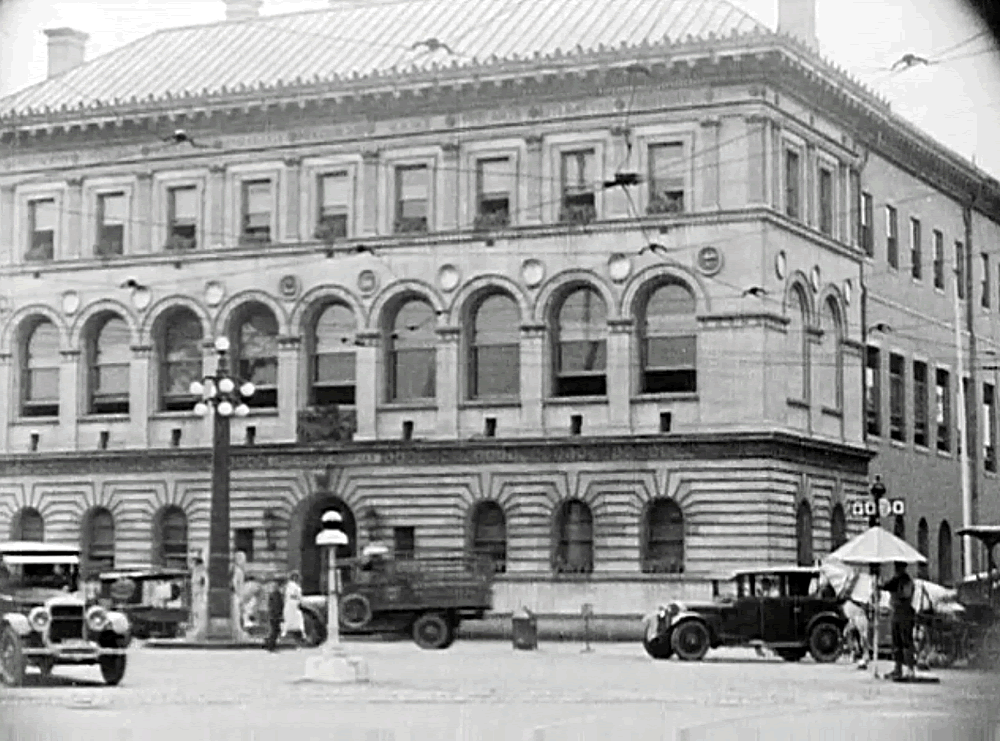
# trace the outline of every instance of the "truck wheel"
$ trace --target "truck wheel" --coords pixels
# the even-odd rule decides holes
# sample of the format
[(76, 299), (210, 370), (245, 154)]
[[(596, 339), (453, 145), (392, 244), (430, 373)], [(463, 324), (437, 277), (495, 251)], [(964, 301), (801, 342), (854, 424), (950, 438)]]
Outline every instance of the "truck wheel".
[(413, 626), (413, 639), (419, 647), (426, 649), (440, 649), (447, 648), (454, 640), (454, 630), (445, 617), (439, 613), (430, 612), (419, 616)]
[(24, 682), (26, 664), (22, 649), (22, 640), (10, 627), (4, 627), (0, 633), (0, 680), (8, 687), (21, 687)]
[(809, 637), (809, 652), (817, 663), (829, 663), (834, 662), (839, 658), (841, 651), (841, 631), (832, 622), (820, 622), (811, 629)]
[(673, 654), (673, 648), (671, 644), (671, 634), (664, 635), (658, 635), (651, 639), (644, 635), (643, 640), (643, 646), (648, 655), (653, 658), (659, 660), (665, 660), (670, 658)]
[(703, 659), (710, 646), (710, 638), (707, 627), (699, 620), (688, 620), (675, 627), (672, 634), (672, 646), (679, 659), (686, 661), (699, 661)]
[(372, 612), (370, 602), (363, 594), (354, 593), (346, 596), (339, 606), (339, 621), (342, 627), (353, 630), (362, 629), (372, 620)]

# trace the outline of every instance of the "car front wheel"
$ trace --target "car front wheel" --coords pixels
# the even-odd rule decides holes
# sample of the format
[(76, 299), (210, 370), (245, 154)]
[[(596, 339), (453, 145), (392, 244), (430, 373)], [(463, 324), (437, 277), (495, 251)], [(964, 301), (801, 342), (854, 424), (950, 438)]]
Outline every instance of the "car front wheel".
[(665, 660), (670, 658), (673, 654), (673, 648), (671, 644), (671, 634), (665, 635), (658, 635), (652, 638), (644, 635), (643, 640), (643, 646), (648, 655), (653, 658), (659, 660)]
[(699, 661), (703, 659), (710, 646), (710, 638), (707, 627), (698, 620), (689, 620), (674, 628), (672, 635), (672, 646), (679, 659), (686, 661)]
[(0, 678), (6, 686), (13, 687), (23, 686), (26, 666), (21, 638), (9, 627), (4, 627), (0, 633)]
[(815, 661), (819, 663), (828, 663), (835, 662), (840, 656), (842, 645), (841, 631), (832, 622), (821, 622), (813, 627), (809, 636), (809, 652)]

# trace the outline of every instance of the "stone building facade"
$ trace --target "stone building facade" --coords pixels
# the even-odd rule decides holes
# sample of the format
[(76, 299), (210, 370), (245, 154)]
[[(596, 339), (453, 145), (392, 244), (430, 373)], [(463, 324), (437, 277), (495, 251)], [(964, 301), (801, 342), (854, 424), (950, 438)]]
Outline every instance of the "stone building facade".
[[(232, 371), (256, 386), (248, 417), (233, 420), (233, 544), (260, 568), (301, 568), (307, 593), (322, 586), (313, 539), (325, 508), (340, 508), (358, 545), (388, 540), (400, 556), (460, 549), (489, 554), (498, 565), (497, 611), (577, 612), (585, 601), (604, 613), (637, 613), (672, 595), (705, 594), (709, 578), (741, 566), (811, 562), (861, 527), (849, 504), (867, 490), (870, 459), (895, 490), (906, 481), (909, 522), (960, 522), (955, 456), (906, 439), (878, 442), (865, 409), (869, 344), (943, 364), (921, 338), (946, 346), (950, 324), (944, 296), (931, 306), (903, 269), (883, 270), (871, 214), (898, 201), (900, 225), (921, 193), (921, 216), (956, 237), (956, 193), (978, 183), (974, 244), (996, 243), (997, 190), (981, 174), (891, 114), (887, 105), (815, 54), (809, 28), (773, 33), (722, 1), (671, 4), (634, 0), (649, 22), (616, 28), (612, 2), (588, 0), (575, 10), (542, 2), (544, 12), (570, 12), (550, 41), (531, 42), (532, 12), (515, 12), (483, 42), (476, 24), (462, 31), (467, 58), (453, 63), (432, 31), (446, 4), (427, 1), (405, 25), (386, 8), (318, 11), (163, 32), (0, 101), (0, 220), (0, 451), (0, 535), (81, 542), (90, 569), (176, 561), (208, 540), (210, 420), (195, 416), (188, 383), (216, 369), (215, 337), (228, 336)], [(378, 31), (387, 53), (307, 61), (340, 26)], [(170, 52), (176, 76), (128, 66)], [(195, 49), (233, 44), (216, 66), (193, 62)], [(995, 518), (996, 481), (984, 476), (977, 504)], [(995, 315), (982, 311), (981, 344), (996, 336)], [(880, 340), (868, 329), (880, 321), (898, 329)], [(908, 380), (904, 415), (920, 406)]]

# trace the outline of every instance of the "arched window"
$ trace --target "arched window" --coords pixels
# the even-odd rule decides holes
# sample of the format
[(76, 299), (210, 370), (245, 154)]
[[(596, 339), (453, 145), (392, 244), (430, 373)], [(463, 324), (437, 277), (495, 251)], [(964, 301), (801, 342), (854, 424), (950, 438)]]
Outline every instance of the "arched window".
[(495, 571), (499, 573), (506, 572), (506, 559), (507, 543), (505, 514), (500, 505), (494, 501), (482, 501), (476, 505), (472, 517), (472, 551), (474, 555), (488, 559), (493, 565)]
[(418, 399), (433, 399), (436, 395), (436, 315), (430, 304), (420, 299), (410, 299), (400, 306), (393, 318), (389, 344), (389, 396), (392, 401), (402, 401)]
[(189, 308), (178, 308), (161, 318), (157, 335), (157, 351), (159, 362), (160, 410), (187, 411), (193, 408), (196, 400), (189, 390), (191, 383), (203, 377), (203, 332), (200, 320)]
[(310, 404), (317, 406), (346, 405), (355, 405), (355, 391), (356, 369), (354, 345), (356, 326), (355, 318), (351, 310), (343, 304), (331, 303), (324, 307), (317, 317), (311, 334), (310, 391)]
[(842, 405), (843, 377), (841, 353), (841, 341), (842, 329), (839, 309), (833, 297), (824, 302), (821, 318), (822, 337), (817, 365), (817, 372), (819, 376), (820, 404), (825, 407), (839, 410)]
[(11, 527), (11, 539), (15, 541), (35, 541), (40, 542), (44, 540), (44, 521), (40, 512), (32, 507), (24, 507), (16, 514)]
[(684, 285), (677, 283), (667, 283), (655, 288), (648, 296), (640, 316), (639, 331), (643, 393), (693, 392), (697, 390), (695, 295)]
[(928, 563), (923, 563), (918, 565), (918, 577), (924, 579), (929, 579), (929, 526), (925, 518), (920, 518), (918, 523), (917, 540), (917, 548), (920, 554), (928, 559)]
[(231, 325), (233, 329), (231, 340), (233, 363), (231, 371), (235, 371), (240, 381), (250, 381), (255, 387), (254, 395), (245, 401), (248, 406), (258, 408), (273, 408), (277, 406), (277, 382), (278, 360), (277, 346), (278, 328), (277, 320), (270, 309), (260, 304), (251, 304), (238, 313)]
[(128, 414), (129, 408), (130, 364), (131, 360), (130, 333), (128, 325), (120, 316), (106, 315), (95, 322), (87, 344), (90, 375), (89, 380), (89, 413), (94, 414)]
[(98, 507), (89, 511), (84, 519), (82, 533), (83, 542), (81, 548), (85, 561), (85, 571), (88, 575), (92, 575), (107, 571), (113, 570), (115, 561), (115, 530), (113, 517), (110, 511), (102, 507)]
[(520, 372), (519, 349), (520, 317), (518, 306), (511, 296), (501, 293), (488, 294), (477, 304), (472, 315), (472, 331), (470, 336), (468, 361), (470, 398), (485, 398), (501, 396), (516, 396), (519, 391)]
[(788, 387), (789, 398), (804, 401), (809, 401), (808, 366), (808, 339), (806, 333), (807, 303), (800, 290), (796, 288), (790, 292), (787, 313), (789, 321), (786, 330), (786, 348), (783, 366), (787, 369)]
[(845, 512), (842, 504), (836, 503), (831, 512), (831, 551), (835, 550), (847, 542)]
[(953, 554), (952, 535), (950, 527), (946, 520), (941, 523), (939, 528), (938, 543), (938, 582), (943, 585), (948, 586), (952, 585), (954, 581), (953, 572)]
[(675, 501), (665, 498), (656, 498), (647, 506), (643, 526), (642, 572), (647, 573), (682, 573), (684, 569), (684, 524), (683, 513)]
[(21, 355), (21, 414), (26, 417), (59, 416), (59, 381), (60, 367), (59, 334), (55, 325), (47, 319), (41, 319), (28, 329), (24, 336)]
[(154, 564), (161, 567), (186, 569), (188, 552), (188, 536), (187, 517), (183, 510), (177, 505), (168, 505), (160, 510), (154, 518)]
[(813, 524), (811, 508), (807, 500), (801, 500), (798, 506), (796, 518), (797, 563), (801, 566), (812, 566), (814, 562), (813, 553)]
[(893, 524), (893, 534), (897, 537), (904, 540), (906, 537), (905, 520), (903, 515), (896, 515)]
[(593, 520), (590, 508), (585, 502), (572, 498), (561, 505), (556, 514), (556, 534), (557, 538), (554, 559), (554, 570), (558, 573), (589, 573), (593, 571), (594, 551)]
[(607, 322), (605, 301), (595, 289), (588, 287), (581, 287), (574, 290), (563, 299), (558, 311), (554, 334), (555, 348), (555, 396), (606, 396), (606, 346)]

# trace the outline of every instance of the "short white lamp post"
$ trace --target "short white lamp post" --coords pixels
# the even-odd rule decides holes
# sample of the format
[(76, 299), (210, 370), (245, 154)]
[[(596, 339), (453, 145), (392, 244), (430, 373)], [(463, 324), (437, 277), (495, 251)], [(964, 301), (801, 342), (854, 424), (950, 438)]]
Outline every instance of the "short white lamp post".
[(347, 683), (366, 682), (370, 680), (370, 674), (366, 662), (360, 657), (347, 656), (340, 641), (338, 600), (339, 592), (339, 583), (336, 565), (336, 550), (338, 546), (349, 544), (348, 537), (342, 528), (342, 516), (334, 510), (329, 510), (321, 516), (322, 529), (316, 537), (316, 546), (326, 549), (328, 574), (327, 584), (328, 594), (328, 603), (327, 638), (319, 655), (307, 659), (304, 680), (331, 683)]

